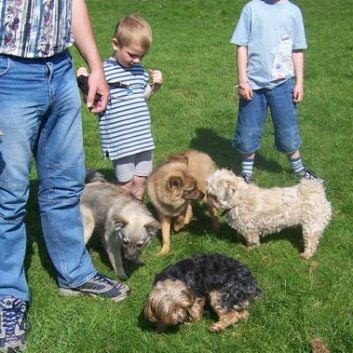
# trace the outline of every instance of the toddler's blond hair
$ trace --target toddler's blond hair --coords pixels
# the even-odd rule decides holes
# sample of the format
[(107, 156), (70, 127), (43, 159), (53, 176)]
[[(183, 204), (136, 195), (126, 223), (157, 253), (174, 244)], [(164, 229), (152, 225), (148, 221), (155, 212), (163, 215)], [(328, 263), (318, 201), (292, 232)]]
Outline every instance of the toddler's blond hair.
[(118, 42), (121, 47), (126, 47), (132, 44), (136, 44), (140, 46), (147, 52), (152, 43), (152, 32), (150, 26), (147, 21), (143, 18), (139, 16), (135, 15), (128, 15), (120, 20), (117, 24), (115, 30), (114, 35), (114, 39)]

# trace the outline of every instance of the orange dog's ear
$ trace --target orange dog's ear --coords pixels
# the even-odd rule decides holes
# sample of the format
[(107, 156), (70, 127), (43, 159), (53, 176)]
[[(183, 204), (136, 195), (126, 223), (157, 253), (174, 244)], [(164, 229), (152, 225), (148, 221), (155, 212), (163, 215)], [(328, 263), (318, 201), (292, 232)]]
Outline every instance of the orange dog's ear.
[(180, 189), (183, 185), (183, 179), (181, 177), (177, 176), (171, 176), (168, 181), (168, 185), (170, 189)]
[(179, 155), (170, 156), (165, 159), (165, 162), (169, 163), (172, 162), (180, 162), (186, 165), (188, 165), (189, 161), (188, 157), (184, 154), (177, 154)]
[(189, 163), (189, 160), (187, 156), (185, 154), (181, 154), (177, 156), (176, 157), (175, 159), (180, 162), (186, 165), (190, 164)]

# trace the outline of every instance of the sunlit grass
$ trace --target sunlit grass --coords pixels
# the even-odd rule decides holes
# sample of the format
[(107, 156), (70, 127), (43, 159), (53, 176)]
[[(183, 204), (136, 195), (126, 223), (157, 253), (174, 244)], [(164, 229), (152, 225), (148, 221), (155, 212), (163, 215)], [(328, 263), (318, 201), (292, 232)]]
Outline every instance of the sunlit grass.
[[(27, 272), (33, 298), (29, 314), (33, 329), (29, 335), (29, 352), (74, 353), (141, 353), (145, 352), (162, 353), (218, 353), (224, 352), (259, 353), (311, 353), (310, 340), (319, 337), (329, 348), (331, 353), (353, 353), (353, 302), (351, 298), (351, 276), (353, 265), (353, 242), (352, 231), (353, 195), (351, 151), (353, 124), (352, 1), (319, 1), (302, 0), (297, 2), (303, 10), (309, 46), (306, 53), (305, 76), (305, 98), (298, 110), (303, 144), (301, 149), (305, 164), (326, 179), (327, 193), (334, 208), (334, 218), (325, 233), (316, 256), (311, 261), (303, 261), (298, 256), (302, 245), (300, 230), (289, 230), (267, 238), (259, 248), (250, 251), (245, 248), (223, 219), (220, 233), (213, 234), (209, 220), (202, 207), (197, 208), (195, 218), (187, 229), (172, 236), (172, 252), (163, 258), (155, 256), (160, 246), (160, 238), (155, 238), (142, 257), (145, 265), (137, 268), (128, 266), (129, 278), (127, 282), (132, 289), (131, 297), (119, 304), (88, 298), (66, 299), (58, 295), (52, 267), (41, 238), (35, 195), (36, 175), (32, 174), (32, 191), (27, 220), (29, 237)], [(239, 158), (230, 145), (236, 118), (237, 100), (233, 87), (236, 81), (234, 48), (229, 41), (240, 10), (246, 1), (150, 0), (87, 0), (102, 57), (111, 55), (110, 40), (116, 20), (129, 13), (136, 13), (145, 17), (151, 24), (154, 35), (153, 46), (144, 60), (145, 67), (159, 69), (164, 73), (165, 85), (149, 102), (156, 147), (154, 158), (155, 164), (168, 154), (193, 148), (208, 152), (218, 165), (239, 171)], [(249, 266), (264, 294), (264, 298), (251, 307), (249, 320), (238, 324), (222, 334), (210, 334), (206, 329), (215, 318), (207, 312), (205, 320), (159, 336), (141, 315), (144, 300), (150, 290), (154, 274), (170, 263), (199, 252), (218, 252), (235, 257)], [(272, 127), (268, 120), (255, 167), (256, 182), (263, 186), (277, 186), (292, 185), (296, 182), (286, 159), (273, 149)], [(83, 108), (86, 166), (102, 171), (111, 181), (113, 177), (110, 161), (102, 158), (99, 142), (97, 118)], [(115, 278), (102, 248), (98, 247), (90, 250), (96, 269)], [(73, 49), (76, 66), (84, 63)]]

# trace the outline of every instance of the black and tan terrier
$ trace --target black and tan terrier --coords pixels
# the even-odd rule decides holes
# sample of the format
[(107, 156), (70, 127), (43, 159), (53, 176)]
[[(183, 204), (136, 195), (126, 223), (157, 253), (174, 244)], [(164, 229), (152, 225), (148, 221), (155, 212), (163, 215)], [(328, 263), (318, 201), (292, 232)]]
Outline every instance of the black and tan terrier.
[(218, 321), (210, 326), (209, 331), (214, 332), (220, 332), (241, 319), (245, 319), (249, 316), (248, 307), (251, 300), (260, 298), (262, 293), (256, 284), (249, 269), (244, 265), (235, 259), (217, 254), (206, 254), (191, 257), (180, 261), (168, 267), (156, 275), (153, 288), (147, 299), (144, 310), (145, 317), (150, 321), (157, 324), (157, 331), (162, 332), (169, 326), (173, 326), (202, 319), (204, 306), (207, 302), (218, 316)]

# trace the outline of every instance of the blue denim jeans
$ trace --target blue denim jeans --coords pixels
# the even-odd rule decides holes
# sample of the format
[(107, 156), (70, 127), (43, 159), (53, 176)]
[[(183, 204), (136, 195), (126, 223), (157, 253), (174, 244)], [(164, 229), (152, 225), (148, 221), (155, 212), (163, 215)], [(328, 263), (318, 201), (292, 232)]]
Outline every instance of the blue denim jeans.
[(84, 244), (83, 227), (79, 205), (80, 195), (84, 185), (84, 161), (80, 98), (76, 82), (72, 60), (68, 52), (45, 59), (24, 59), (0, 55), (0, 129), (3, 133), (2, 142), (0, 146), (0, 297), (11, 296), (24, 300), (29, 300), (29, 292), (24, 269), (24, 261), (26, 246), (26, 232), (24, 222), (26, 204), (29, 194), (29, 177), (33, 155), (36, 163), (39, 182), (38, 199), (42, 229), (48, 252), (57, 273), (58, 285), (66, 287), (76, 287), (93, 277), (96, 272)]
[(253, 91), (253, 98), (250, 102), (240, 98), (237, 125), (232, 143), (235, 148), (243, 154), (252, 154), (260, 148), (261, 135), (265, 122), (268, 108), (270, 109), (275, 138), (275, 146), (278, 151), (289, 154), (299, 149), (301, 143), (297, 119), (297, 112), (296, 105), (293, 101), (293, 79), (289, 79), (282, 84), (271, 90), (264, 89)]

